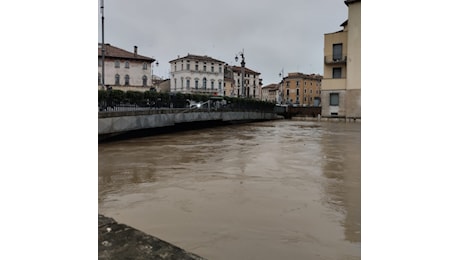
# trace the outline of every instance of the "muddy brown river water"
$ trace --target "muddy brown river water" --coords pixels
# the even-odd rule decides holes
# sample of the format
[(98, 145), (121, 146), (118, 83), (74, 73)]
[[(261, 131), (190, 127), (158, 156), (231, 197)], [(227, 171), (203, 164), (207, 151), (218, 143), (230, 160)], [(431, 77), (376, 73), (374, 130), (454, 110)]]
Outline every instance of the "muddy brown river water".
[(180, 132), (99, 144), (99, 213), (160, 238), (208, 259), (360, 259), (361, 243), (361, 167), (361, 123), (344, 123), (279, 120)]

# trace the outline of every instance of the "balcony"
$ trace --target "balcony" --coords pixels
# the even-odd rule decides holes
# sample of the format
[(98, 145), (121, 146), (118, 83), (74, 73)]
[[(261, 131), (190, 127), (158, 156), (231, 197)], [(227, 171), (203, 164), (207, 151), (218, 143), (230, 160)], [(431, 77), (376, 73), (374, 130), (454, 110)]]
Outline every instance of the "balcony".
[(336, 57), (338, 56), (329, 55), (331, 56), (325, 56), (324, 59), (324, 63), (327, 64), (346, 64), (347, 56), (342, 56)]

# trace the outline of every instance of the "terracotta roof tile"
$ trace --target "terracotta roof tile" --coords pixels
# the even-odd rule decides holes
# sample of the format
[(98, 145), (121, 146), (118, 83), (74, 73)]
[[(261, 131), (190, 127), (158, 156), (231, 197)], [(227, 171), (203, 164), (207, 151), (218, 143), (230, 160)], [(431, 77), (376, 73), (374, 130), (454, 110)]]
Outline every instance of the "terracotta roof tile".
[(263, 86), (262, 89), (277, 89), (279, 88), (279, 84), (268, 84), (270, 85)]
[(299, 78), (306, 79), (314, 79), (312, 80), (318, 79), (322, 79), (323, 77), (319, 74), (306, 74), (298, 72), (291, 72), (293, 73), (288, 73), (288, 76), (286, 76), (282, 79), (295, 79)]
[[(246, 67), (244, 69), (245, 75), (246, 73), (251, 74), (259, 75), (262, 73), (257, 72)], [(231, 68), (233, 72), (237, 72), (237, 73), (241, 72), (241, 67), (239, 66), (231, 66)]]

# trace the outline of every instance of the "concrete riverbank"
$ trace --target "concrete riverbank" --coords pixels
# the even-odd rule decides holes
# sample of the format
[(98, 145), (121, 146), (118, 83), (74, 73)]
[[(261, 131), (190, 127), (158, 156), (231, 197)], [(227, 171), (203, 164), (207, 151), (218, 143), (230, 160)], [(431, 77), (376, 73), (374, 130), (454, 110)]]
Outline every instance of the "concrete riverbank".
[(236, 122), (240, 121), (244, 122), (251, 121), (270, 120), (277, 119), (277, 115), (273, 112), (253, 111), (195, 111), (179, 112), (175, 110), (167, 111), (163, 111), (163, 113), (158, 113), (158, 111), (150, 110), (144, 111), (115, 112), (109, 113), (99, 113), (98, 124), (98, 132), (99, 136), (109, 134), (121, 133), (136, 130), (158, 128), (172, 126), (179, 124), (188, 123), (221, 121), (224, 122)]
[(189, 111), (185, 112), (181, 110), (143, 110), (141, 111), (123, 111), (99, 113), (98, 124), (98, 137), (99, 141), (106, 141), (118, 138), (124, 138), (120, 136), (139, 136), (165, 132), (169, 132), (182, 129), (201, 127), (212, 127), (221, 125), (280, 119), (275, 113), (259, 111)]
[(192, 253), (186, 251), (167, 242), (126, 225), (118, 223), (113, 219), (100, 214), (98, 216), (98, 248), (99, 260), (106, 259), (115, 260), (120, 259), (136, 259), (141, 260), (145, 259), (166, 260), (180, 259), (189, 260), (203, 260), (205, 259)]

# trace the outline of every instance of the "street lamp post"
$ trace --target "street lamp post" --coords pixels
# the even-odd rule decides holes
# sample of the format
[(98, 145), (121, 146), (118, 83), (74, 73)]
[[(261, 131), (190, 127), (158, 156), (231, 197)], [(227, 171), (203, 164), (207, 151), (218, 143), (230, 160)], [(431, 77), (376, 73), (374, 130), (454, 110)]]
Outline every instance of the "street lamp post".
[(282, 68), (281, 73), (280, 71), (279, 75), (282, 79), (281, 83), (279, 98), (280, 104), (284, 103), (283, 102), (284, 92), (283, 92), (284, 76), (284, 68)]
[[(156, 64), (156, 67), (160, 66), (159, 65), (159, 63), (157, 59), (155, 63), (154, 61), (151, 65), (151, 81), (152, 85), (151, 90), (152, 88), (156, 88), (155, 86), (155, 82), (157, 82), (154, 78), (155, 74), (154, 76), (154, 70), (153, 70)], [(155, 60), (153, 57), (151, 58)]]
[(244, 48), (243, 51), (238, 53), (235, 57), (235, 61), (238, 62), (238, 55), (240, 55), (242, 59), (241, 64), (241, 91), (240, 93), (242, 97), (245, 97), (246, 95), (246, 90), (244, 84), (244, 71), (245, 63), (244, 52)]

